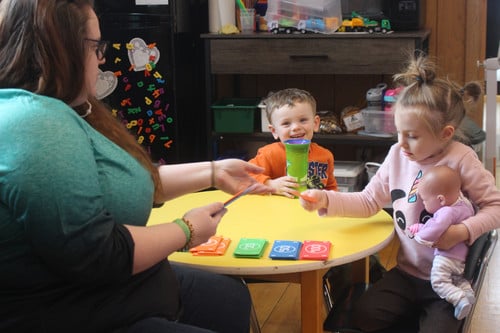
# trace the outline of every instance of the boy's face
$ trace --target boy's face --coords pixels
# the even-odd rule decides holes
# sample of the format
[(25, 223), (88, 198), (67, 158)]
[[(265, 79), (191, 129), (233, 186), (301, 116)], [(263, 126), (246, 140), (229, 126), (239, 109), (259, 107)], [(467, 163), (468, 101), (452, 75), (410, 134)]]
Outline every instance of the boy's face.
[(315, 115), (313, 110), (310, 104), (296, 102), (292, 107), (285, 105), (273, 111), (269, 128), (275, 139), (278, 139), (283, 142), (289, 139), (305, 139), (312, 140), (314, 132), (319, 131), (320, 120), (319, 116)]

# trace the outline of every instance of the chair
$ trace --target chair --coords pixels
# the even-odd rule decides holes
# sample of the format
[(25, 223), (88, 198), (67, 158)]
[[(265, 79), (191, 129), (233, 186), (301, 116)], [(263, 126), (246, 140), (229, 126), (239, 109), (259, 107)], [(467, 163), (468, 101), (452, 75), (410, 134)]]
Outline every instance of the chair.
[[(474, 242), (469, 251), (465, 269), (464, 276), (471, 281), (472, 287), (478, 299), (479, 295), (487, 268), (498, 238), (498, 230), (494, 230), (484, 234)], [(460, 332), (467, 333), (469, 329), (472, 319), (472, 315), (476, 306), (474, 304), (469, 315), (464, 320)]]
[[(369, 286), (363, 283), (355, 284), (344, 290), (333, 292), (334, 287), (330, 283), (330, 276), (325, 275), (323, 279), (325, 302), (328, 311), (328, 315), (324, 323), (323, 327), (325, 331), (337, 333), (363, 333), (351, 327), (352, 306), (354, 303)], [(468, 255), (464, 272), (464, 276), (471, 281), (472, 287), (478, 299), (480, 293), (485, 274), (498, 237), (498, 230), (492, 230), (479, 237), (470, 248)], [(467, 333), (470, 326), (475, 306), (474, 305), (469, 315), (463, 321), (459, 333)], [(397, 332), (414, 333), (419, 332), (417, 327), (410, 327), (406, 328), (398, 328)], [(332, 300), (332, 295), (336, 296)]]
[[(258, 319), (253, 302), (253, 300), (251, 305), (250, 320), (250, 329), (252, 333), (261, 333), (260, 326)], [(245, 285), (247, 285), (247, 281), (243, 278), (241, 278), (242, 283)]]

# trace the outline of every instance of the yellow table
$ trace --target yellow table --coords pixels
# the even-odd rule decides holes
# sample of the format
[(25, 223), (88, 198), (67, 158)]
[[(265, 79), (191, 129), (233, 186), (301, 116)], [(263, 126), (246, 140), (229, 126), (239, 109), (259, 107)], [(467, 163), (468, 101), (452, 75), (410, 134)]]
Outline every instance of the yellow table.
[[(323, 332), (324, 310), (322, 287), (322, 276), (328, 268), (362, 259), (384, 248), (392, 239), (394, 230), (391, 217), (383, 211), (369, 218), (319, 217), (316, 212), (307, 212), (300, 205), (297, 199), (291, 199), (279, 196), (246, 195), (230, 205), (218, 228), (217, 234), (232, 239), (231, 243), (224, 256), (194, 256), (189, 253), (176, 252), (168, 258), (173, 262), (218, 273), (274, 281), (301, 283), (301, 318), (302, 332)], [(329, 240), (333, 244), (328, 261), (299, 260), (273, 260), (268, 257), (274, 240)], [(192, 208), (206, 205), (213, 202), (223, 202), (231, 196), (221, 191), (207, 191), (186, 195), (168, 202), (160, 208), (153, 210), (147, 225), (152, 225), (170, 221), (179, 217)], [(239, 239), (244, 237), (249, 238), (266, 238), (270, 243), (261, 259), (234, 258), (233, 254)]]

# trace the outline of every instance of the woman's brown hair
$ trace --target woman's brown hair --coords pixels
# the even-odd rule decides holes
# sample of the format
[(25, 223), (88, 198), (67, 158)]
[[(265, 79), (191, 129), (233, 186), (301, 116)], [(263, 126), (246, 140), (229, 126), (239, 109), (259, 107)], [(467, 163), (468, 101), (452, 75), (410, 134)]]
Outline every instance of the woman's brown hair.
[[(0, 0), (0, 88), (15, 88), (24, 89), (34, 93), (55, 98), (69, 104), (79, 96), (85, 85), (85, 58), (89, 51), (85, 44), (88, 12), (94, 5), (93, 0)], [(89, 95), (88, 100), (92, 107), (92, 113), (86, 119), (88, 123), (116, 144), (128, 152), (135, 158), (150, 172), (155, 185), (155, 198), (159, 198), (160, 184), (158, 171), (147, 153), (119, 121), (112, 116), (108, 108), (94, 97)], [(76, 107), (75, 111), (81, 114), (81, 107)]]

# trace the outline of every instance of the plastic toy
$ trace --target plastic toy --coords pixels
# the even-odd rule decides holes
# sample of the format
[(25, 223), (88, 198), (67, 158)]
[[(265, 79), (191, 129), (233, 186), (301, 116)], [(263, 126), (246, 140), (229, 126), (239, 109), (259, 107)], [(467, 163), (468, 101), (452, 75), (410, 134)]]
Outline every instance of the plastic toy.
[(384, 18), (378, 21), (366, 18), (357, 13), (354, 10), (351, 14), (351, 19), (347, 19), (343, 20), (342, 24), (338, 30), (338, 32), (357, 32), (380, 33), (387, 33), (392, 32), (391, 25), (389, 20)]
[(303, 20), (297, 20), (289, 18), (283, 18), (279, 20), (280, 21), (275, 20), (268, 22), (268, 31), (269, 31), (275, 34), (284, 33), (288, 34), (297, 33), (306, 33), (306, 22)]
[(282, 18), (278, 20), (272, 20), (268, 22), (268, 31), (276, 34), (283, 33), (289, 34), (296, 33), (304, 33), (308, 32), (321, 33), (325, 33), (330, 31), (338, 26), (338, 17), (316, 18), (303, 19), (299, 20), (291, 18)]

